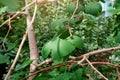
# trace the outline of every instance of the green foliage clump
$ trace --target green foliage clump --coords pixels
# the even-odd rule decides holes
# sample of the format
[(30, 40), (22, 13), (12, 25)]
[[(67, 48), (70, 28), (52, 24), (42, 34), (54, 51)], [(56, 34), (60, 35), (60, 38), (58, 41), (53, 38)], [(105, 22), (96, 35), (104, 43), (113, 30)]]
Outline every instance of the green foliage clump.
[(100, 3), (93, 1), (95, 2), (89, 2), (85, 7), (85, 12), (92, 15), (96, 16), (100, 15), (100, 14), (102, 11), (102, 7)]
[(120, 8), (120, 0), (115, 0), (114, 2), (114, 6), (116, 9)]
[[(67, 6), (66, 11), (66, 12), (73, 13), (75, 11), (76, 7), (76, 3), (74, 2), (72, 2)], [(78, 4), (78, 7), (76, 13), (81, 12), (79, 11), (84, 11), (84, 6), (82, 4)]]
[[(36, 39), (38, 47), (39, 52), (41, 55), (37, 61), (41, 62), (48, 58), (52, 58), (53, 59), (53, 63), (43, 65), (43, 66), (38, 67), (38, 70), (41, 70), (47, 67), (47, 68), (55, 65), (69, 60), (69, 56), (79, 56), (88, 52), (93, 51), (99, 49), (112, 47), (120, 45), (119, 19), (119, 17), (116, 18), (114, 15), (109, 17), (99, 16), (97, 15), (100, 15), (102, 9), (100, 4), (95, 0), (92, 2), (81, 0), (79, 2), (78, 8), (74, 15), (72, 19), (71, 20), (71, 16), (75, 10), (76, 6), (76, 2), (71, 2), (67, 0), (61, 0), (62, 4), (56, 3), (49, 3), (41, 4), (38, 8), (38, 9), (34, 24), (35, 28)], [(6, 25), (0, 29), (0, 64), (6, 64), (7, 66), (5, 67), (6, 71), (7, 71), (11, 64), (16, 54), (19, 45), (23, 35), (25, 31), (26, 21), (25, 17), (21, 16), (16, 17), (18, 18), (13, 19), (11, 24), (13, 29), (13, 30), (10, 31), (9, 35), (5, 41), (4, 38), (6, 34), (8, 29)], [(51, 70), (47, 72), (40, 73), (33, 79), (36, 80), (89, 80), (101, 80), (102, 78), (88, 66), (87, 67), (87, 63), (83, 63), (84, 67), (75, 64), (64, 66), (54, 69)], [(29, 59), (29, 54), (28, 39), (23, 46), (19, 59), (15, 68), (15, 71), (13, 71), (10, 77), (10, 80), (20, 80), (29, 74), (29, 65), (34, 61)], [(117, 51), (99, 56), (98, 55), (88, 58), (92, 61), (96, 60), (97, 61), (102, 61), (107, 60), (114, 64), (118, 64), (120, 61), (120, 51)], [(107, 76), (109, 80), (117, 80), (116, 71), (112, 68), (105, 65), (95, 65), (96, 68), (106, 76)], [(3, 18), (0, 21), (0, 22), (4, 22), (8, 17), (2, 15), (2, 12), (4, 12), (8, 10), (8, 9), (7, 5), (9, 6), (10, 11), (16, 11), (18, 7), (18, 5), (14, 9), (13, 6), (8, 5), (9, 0), (8, 2), (7, 0), (4, 1), (8, 3), (2, 3), (4, 2), (0, 1), (1, 6), (0, 4), (1, 9), (0, 12)], [(18, 3), (16, 4), (16, 0), (12, 0), (11, 2), (15, 1), (14, 3), (16, 6)], [(1, 43), (5, 42), (5, 48)], [(31, 8), (31, 13), (33, 12), (33, 8)], [(118, 33), (114, 36), (114, 32)], [(100, 0), (98, 1), (103, 1), (104, 3), (104, 0)], [(118, 14), (119, 16), (119, 10), (118, 12), (117, 16)], [(3, 73), (2, 75), (3, 75), (7, 73)], [(110, 74), (110, 76), (108, 75), (106, 74)]]

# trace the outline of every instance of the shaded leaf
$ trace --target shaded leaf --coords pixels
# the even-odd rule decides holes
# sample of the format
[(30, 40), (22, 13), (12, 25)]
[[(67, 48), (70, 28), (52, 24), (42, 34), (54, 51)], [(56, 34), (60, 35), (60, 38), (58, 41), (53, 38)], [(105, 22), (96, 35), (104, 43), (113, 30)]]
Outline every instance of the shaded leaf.
[(115, 41), (118, 43), (120, 43), (120, 33), (119, 31), (115, 38)]
[(19, 4), (18, 0), (0, 0), (0, 4), (1, 2), (4, 6), (8, 7), (8, 11), (15, 11), (19, 8)]
[(85, 13), (91, 14), (92, 15), (97, 16), (102, 12), (102, 8), (101, 4), (95, 1), (93, 2), (89, 2), (85, 7)]
[(30, 65), (33, 61), (34, 60), (29, 60), (24, 62), (19, 66), (19, 67), (14, 70), (16, 71), (21, 70)]
[(9, 57), (4, 55), (0, 54), (0, 64), (7, 63), (9, 61)]
[(71, 76), (72, 76), (72, 79), (70, 80), (82, 80), (82, 73), (83, 69), (79, 69), (77, 70), (74, 72), (73, 72)]
[(8, 51), (14, 48), (15, 46), (15, 44), (13, 43), (7, 43), (7, 51)]
[(54, 78), (48, 79), (51, 80), (70, 80), (71, 76), (72, 78), (71, 73), (65, 73), (67, 72), (63, 73), (62, 73)]
[[(75, 2), (71, 2), (67, 7), (66, 10), (67, 12), (72, 13), (74, 12), (76, 7), (76, 3)], [(77, 13), (81, 11), (84, 11), (84, 6), (80, 4), (78, 4), (78, 8), (76, 12)]]

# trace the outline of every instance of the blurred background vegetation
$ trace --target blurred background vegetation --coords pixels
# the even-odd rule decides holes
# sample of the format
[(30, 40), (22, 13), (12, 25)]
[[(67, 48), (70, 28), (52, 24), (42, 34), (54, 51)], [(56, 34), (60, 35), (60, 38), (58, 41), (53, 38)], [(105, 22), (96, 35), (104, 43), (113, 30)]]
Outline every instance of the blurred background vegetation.
[[(83, 0), (79, 0), (79, 4), (82, 5), (81, 9), (80, 11), (75, 13), (74, 18), (75, 23), (71, 29), (72, 30), (72, 34), (75, 35), (79, 36), (83, 41), (84, 46), (80, 49), (76, 49), (72, 52), (73, 54), (72, 55), (76, 56), (84, 54), (88, 52), (100, 49), (118, 46), (120, 45), (120, 2), (119, 0), (115, 0), (115, 2), (114, 3), (109, 0), (95, 0), (96, 1), (100, 1), (98, 2), (102, 4), (102, 8), (98, 13), (98, 9), (97, 8), (96, 10), (94, 5), (88, 6), (89, 9), (87, 11), (86, 7), (89, 2), (94, 1), (94, 0)], [(72, 3), (77, 0), (60, 0), (57, 4), (57, 2), (50, 3), (40, 4), (38, 8), (36, 17), (34, 23), (34, 29), (36, 37), (37, 44), (40, 55), (41, 53), (42, 47), (44, 46), (46, 42), (50, 41), (55, 35), (58, 32), (50, 29), (51, 23), (59, 19), (71, 18), (72, 14), (75, 9), (75, 5)], [(22, 39), (22, 37), (25, 32), (27, 26), (26, 25), (26, 16), (24, 15), (18, 15), (17, 17), (12, 20), (11, 19), (11, 24), (12, 28), (9, 33), (7, 37), (5, 37), (9, 29), (9, 28), (8, 24), (4, 25), (5, 26), (0, 27), (0, 79), (2, 80), (5, 76), (5, 75), (9, 68), (12, 63), (18, 49), (18, 47)], [(60, 79), (67, 80), (102, 80), (102, 78), (88, 66), (84, 67), (79, 67), (76, 65), (74, 65), (71, 71), (67, 71), (65, 66), (58, 69), (54, 69), (50, 71), (47, 73), (42, 73), (37, 76), (34, 80), (62, 80)], [(27, 62), (29, 59), (29, 46), (28, 41), (27, 39), (23, 47), (18, 61), (15, 70), (12, 74), (10, 78), (10, 80), (20, 80), (24, 77), (29, 74), (29, 68), (29, 64)], [(6, 20), (13, 15), (13, 14), (9, 12), (15, 12), (19, 10), (23, 7), (24, 7), (24, 0), (0, 0), (0, 24), (1, 24)], [(120, 50), (113, 52), (101, 56), (97, 55), (95, 56), (90, 58), (90, 60), (94, 60), (99, 61), (104, 60), (109, 61), (114, 64), (120, 64)], [(104, 74), (110, 80), (117, 80), (117, 75), (116, 70), (112, 67), (111, 67), (104, 65), (99, 65), (97, 66), (96, 66), (98, 70)], [(40, 62), (44, 60), (41, 55), (38, 62)], [(30, 9), (31, 14), (32, 14), (34, 9), (32, 6)], [(24, 66), (23, 65), (24, 61), (28, 65)], [(42, 67), (40, 67), (40, 69), (45, 67), (49, 65), (45, 65)], [(93, 6), (94, 8), (92, 13), (92, 10)], [(53, 64), (48, 64), (51, 65)], [(73, 76), (72, 78), (70, 77)]]

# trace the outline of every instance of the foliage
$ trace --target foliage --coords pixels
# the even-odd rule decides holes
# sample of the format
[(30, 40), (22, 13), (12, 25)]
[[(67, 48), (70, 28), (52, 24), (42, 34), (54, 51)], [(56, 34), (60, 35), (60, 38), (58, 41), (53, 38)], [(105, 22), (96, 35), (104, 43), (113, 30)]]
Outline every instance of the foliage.
[[(52, 66), (56, 64), (62, 63), (69, 60), (69, 56), (76, 56), (84, 54), (91, 51), (99, 49), (112, 47), (117, 46), (119, 46), (120, 42), (120, 25), (119, 21), (120, 17), (119, 10), (118, 11), (119, 4), (117, 4), (119, 0), (115, 0), (115, 4), (114, 5), (115, 9), (113, 12), (115, 13), (111, 16), (107, 17), (102, 16), (102, 9), (101, 5), (97, 2), (98, 0), (94, 0), (93, 2), (89, 1), (80, 0), (78, 4), (78, 8), (76, 9), (76, 2), (74, 1), (65, 0), (61, 0), (60, 3), (49, 3), (41, 4), (38, 9), (34, 24), (35, 28), (35, 32), (37, 41), (38, 49), (41, 54), (39, 58), (39, 62), (43, 61), (48, 58), (52, 58), (53, 59), (53, 63), (47, 64), (44, 65), (39, 67), (40, 70), (46, 68), (44, 67)], [(6, 39), (5, 38), (7, 32), (9, 28), (8, 25), (4, 25), (0, 30), (0, 64), (5, 65), (5, 67), (1, 67), (6, 69), (7, 72), (9, 70), (8, 69), (13, 61), (14, 58), (18, 49), (19, 44), (25, 31), (26, 22), (25, 17), (20, 15), (13, 19), (11, 22), (12, 29)], [(75, 64), (72, 64), (72, 66), (63, 66), (59, 68), (54, 69), (50, 70), (52, 71), (40, 73), (33, 79), (36, 80), (62, 80), (60, 79), (67, 80), (88, 80), (86, 79), (95, 80), (101, 80), (102, 78), (88, 66), (81, 67)], [(29, 73), (29, 65), (34, 61), (29, 59), (29, 56), (28, 39), (25, 43), (21, 53), (15, 69), (12, 74), (10, 78), (10, 80), (14, 80), (18, 79), (19, 80), (28, 75)], [(3, 13), (7, 11), (7, 12), (16, 11), (25, 4), (21, 1), (15, 0), (8, 1), (10, 0), (0, 0), (0, 13), (1, 17), (0, 21), (1, 25), (6, 19), (10, 17), (9, 15)], [(118, 50), (119, 51), (112, 52), (105, 55), (96, 55), (90, 58), (91, 61), (101, 61), (106, 62), (104, 61), (109, 61), (114, 64), (119, 64), (120, 60), (120, 51)], [(117, 74), (115, 70), (111, 67), (104, 65), (95, 65), (99, 71), (103, 73), (110, 80), (117, 80)], [(32, 6), (31, 9), (31, 13), (32, 15), (33, 10)], [(3, 78), (6, 73), (2, 73)], [(76, 11), (74, 15), (73, 14), (74, 10), (77, 10)], [(104, 2), (104, 0), (100, 0), (100, 1)], [(71, 16), (73, 16), (74, 17), (72, 19)], [(110, 74), (110, 76), (108, 75), (106, 74)], [(13, 5), (14, 3), (14, 6), (10, 6)]]
[(102, 7), (100, 3), (96, 2), (89, 2), (85, 7), (85, 12), (89, 14), (97, 16), (98, 15), (102, 12)]

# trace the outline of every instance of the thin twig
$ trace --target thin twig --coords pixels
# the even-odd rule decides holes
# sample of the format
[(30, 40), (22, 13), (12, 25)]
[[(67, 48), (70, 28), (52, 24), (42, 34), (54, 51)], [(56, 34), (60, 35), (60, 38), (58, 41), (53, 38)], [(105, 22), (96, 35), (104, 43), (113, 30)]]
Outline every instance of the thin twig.
[(107, 80), (109, 79), (105, 77), (102, 73), (97, 70), (87, 58), (85, 58), (88, 63), (92, 68), (94, 70), (103, 78), (106, 80)]
[(120, 50), (120, 46), (116, 46), (118, 47), (114, 47), (105, 49), (97, 50), (90, 52), (87, 53), (80, 56), (76, 57), (76, 59), (81, 59), (84, 55), (87, 56), (92, 56), (93, 55), (105, 53), (117, 50)]
[(35, 72), (30, 75), (26, 76), (23, 80), (27, 79), (29, 77), (39, 73), (44, 72), (51, 70), (55, 68), (60, 68), (58, 67), (70, 65), (74, 62), (70, 61), (67, 61), (69, 62), (66, 62), (55, 65), (47, 67)]
[[(92, 65), (101, 65), (101, 64), (110, 66), (115, 67), (116, 67), (120, 66), (119, 64), (114, 64), (107, 62), (91, 62)], [(85, 66), (90, 64), (87, 63), (83, 63), (85, 64), (81, 64), (81, 66)]]
[(76, 7), (71, 17), (72, 20), (78, 8), (79, 2), (79, 0), (77, 0), (76, 3)]
[[(6, 51), (5, 45), (5, 41), (7, 37), (8, 36), (11, 29), (12, 29), (11, 25), (11, 21), (9, 19), (8, 27), (9, 25), (9, 28), (6, 35), (5, 35), (2, 45), (5, 51)], [(10, 16), (9, 17), (10, 19)]]
[(16, 63), (19, 57), (20, 52), (23, 46), (27, 36), (27, 34), (26, 32), (23, 36), (23, 38), (19, 46), (17, 53), (13, 62), (7, 74), (8, 75), (6, 75), (4, 80), (8, 80), (9, 77), (11, 73), (14, 69)]
[[(105, 62), (93, 62), (91, 63), (88, 59), (88, 57), (96, 54), (99, 54), (99, 53), (105, 53), (105, 52), (115, 51), (115, 50), (120, 50), (120, 47), (118, 46), (118, 47), (108, 48), (108, 49), (97, 50), (92, 52), (87, 53), (78, 57), (74, 57), (72, 56), (72, 57), (70, 57), (70, 59), (73, 59), (70, 61), (59, 64), (58, 65), (50, 66), (40, 70), (33, 73), (33, 74), (26, 76), (24, 79), (28, 78), (29, 77), (36, 74), (41, 73), (41, 72), (45, 72), (52, 69), (57, 68), (62, 66), (67, 66), (68, 64), (73, 64), (73, 63), (76, 63), (76, 61), (73, 60), (78, 60), (81, 59), (81, 61), (80, 62), (83, 62), (84, 61), (84, 59), (88, 62), (88, 64), (86, 63), (84, 64), (83, 65), (88, 65), (89, 64), (98, 73), (100, 74), (100, 76), (102, 76), (105, 80), (109, 80), (102, 74), (92, 64), (105, 64), (105, 65), (110, 65), (110, 66), (113, 66), (116, 67), (116, 66), (120, 66), (116, 64), (116, 65), (107, 62), (105, 63)], [(77, 63), (80, 61), (77, 61)], [(41, 67), (41, 64), (40, 64)], [(83, 58), (83, 57), (85, 57)], [(82, 65), (82, 64), (81, 65)]]
[(82, 56), (84, 57), (79, 61), (78, 62), (78, 63), (76, 64), (81, 65), (81, 63), (85, 61), (86, 56)]
[(47, 59), (39, 64), (37, 64), (37, 67), (39, 67), (45, 64), (51, 63), (53, 61), (50, 57), (50, 59)]
[(69, 32), (70, 36), (71, 39), (73, 37), (72, 32), (70, 27), (68, 27)]
[(119, 67), (116, 67), (116, 71), (118, 76), (118, 80), (120, 80), (120, 76)]

